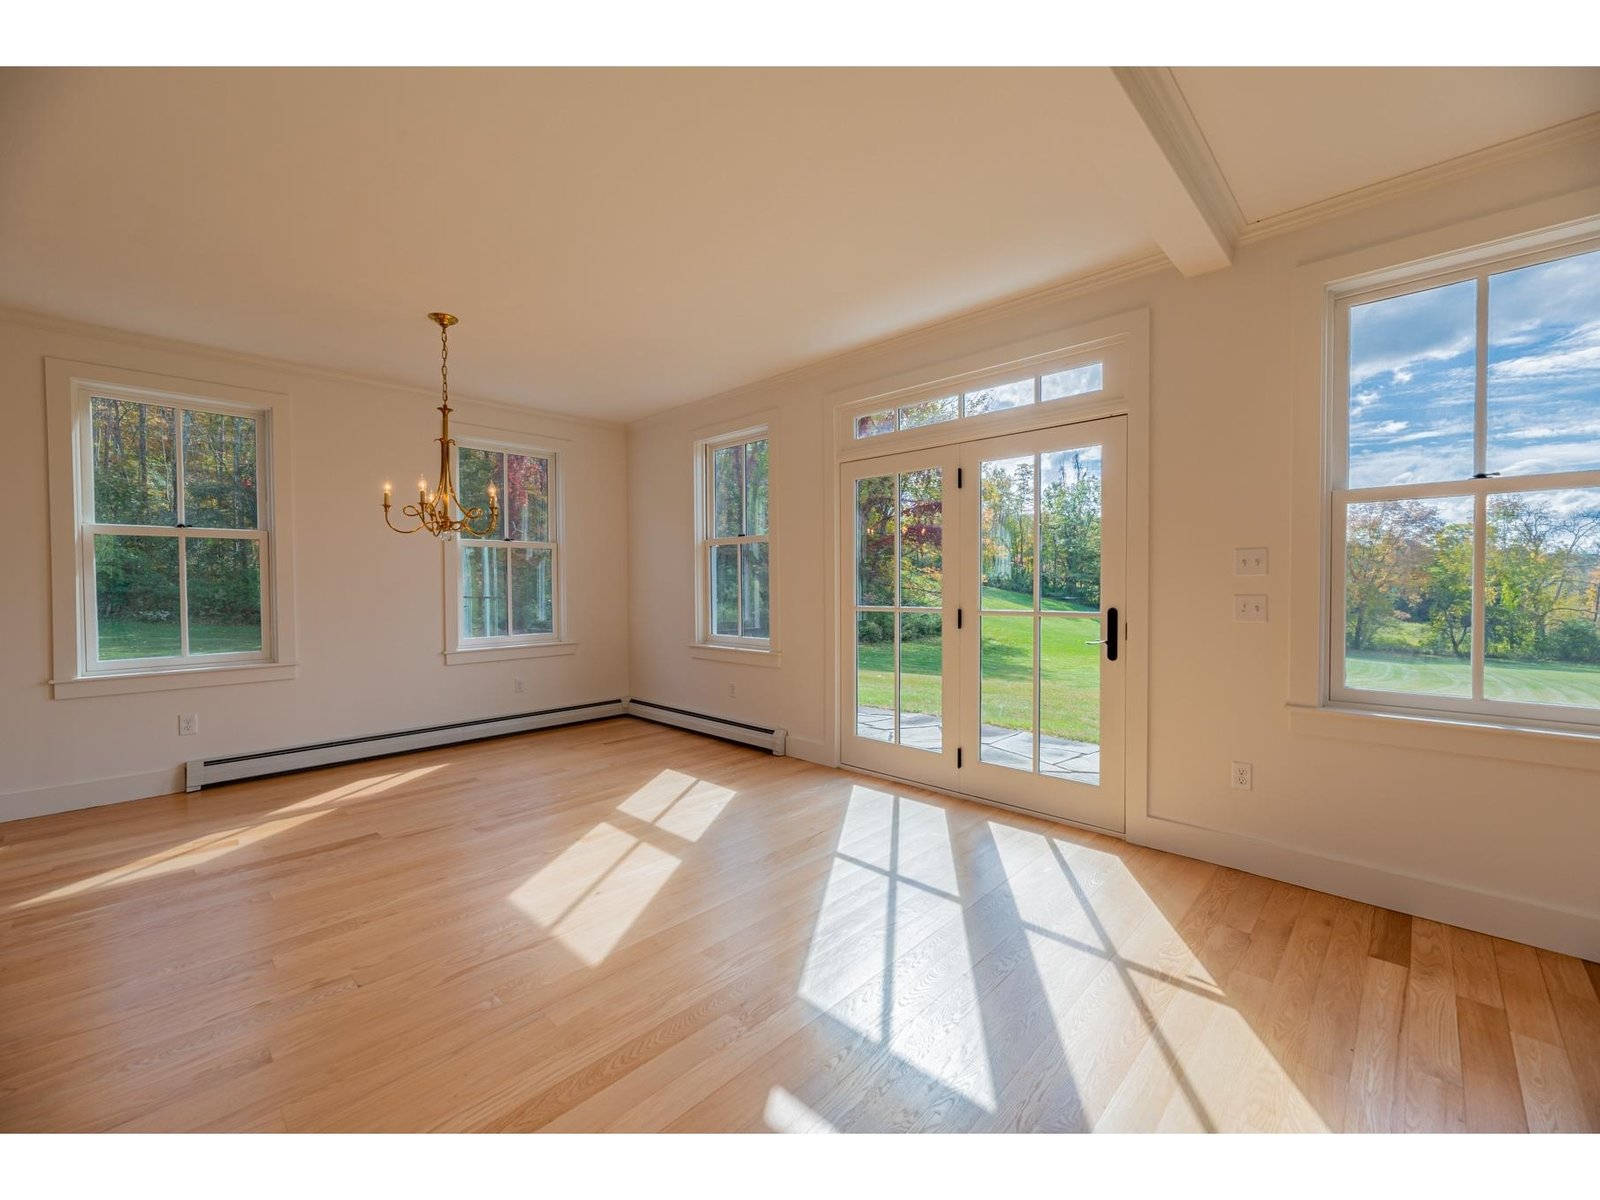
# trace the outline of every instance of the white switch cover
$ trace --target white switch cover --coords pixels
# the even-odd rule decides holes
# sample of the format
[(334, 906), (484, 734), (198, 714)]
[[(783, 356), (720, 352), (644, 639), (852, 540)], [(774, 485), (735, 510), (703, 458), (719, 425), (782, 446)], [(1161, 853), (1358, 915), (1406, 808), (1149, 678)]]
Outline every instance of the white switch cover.
[(1267, 597), (1263, 595), (1234, 595), (1234, 620), (1241, 622), (1267, 622)]
[(1264, 546), (1254, 548), (1242, 548), (1234, 550), (1234, 576), (1268, 575), (1268, 550)]

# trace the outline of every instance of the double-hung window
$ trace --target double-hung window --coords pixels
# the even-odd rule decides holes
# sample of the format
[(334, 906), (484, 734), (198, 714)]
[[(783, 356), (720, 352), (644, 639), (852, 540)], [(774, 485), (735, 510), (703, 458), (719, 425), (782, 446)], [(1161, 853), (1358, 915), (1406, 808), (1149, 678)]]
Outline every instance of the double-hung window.
[(1600, 726), (1600, 243), (1591, 241), (1460, 266), (1337, 296), (1332, 311), (1331, 495), (1330, 698), (1391, 706)]
[(701, 597), (700, 634), (701, 642), (757, 650), (771, 650), (770, 441), (766, 429), (744, 431), (701, 443), (698, 463), (700, 527), (698, 561)]
[(493, 484), (501, 500), (498, 524), (477, 537), (464, 535), (458, 542), (456, 625), (456, 650), (505, 648), (560, 640), (559, 569), (558, 456), (550, 452), (466, 443), (457, 447), (457, 478), (463, 505), (489, 513), (488, 488)]
[(269, 660), (273, 653), (268, 581), (273, 548), (269, 517), (267, 411), (139, 390), (79, 384), (75, 390), (78, 428), (87, 434), (78, 439), (79, 578), (82, 592), (81, 659), (83, 675), (176, 670)]

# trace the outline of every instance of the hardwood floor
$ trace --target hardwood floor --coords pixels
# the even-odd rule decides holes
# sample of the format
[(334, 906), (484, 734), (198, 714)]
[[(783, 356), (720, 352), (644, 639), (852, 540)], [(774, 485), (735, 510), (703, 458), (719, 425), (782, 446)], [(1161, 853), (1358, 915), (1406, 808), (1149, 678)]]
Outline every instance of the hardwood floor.
[(0, 1130), (1600, 1130), (1600, 1010), (1593, 964), (923, 791), (623, 719), (0, 826)]

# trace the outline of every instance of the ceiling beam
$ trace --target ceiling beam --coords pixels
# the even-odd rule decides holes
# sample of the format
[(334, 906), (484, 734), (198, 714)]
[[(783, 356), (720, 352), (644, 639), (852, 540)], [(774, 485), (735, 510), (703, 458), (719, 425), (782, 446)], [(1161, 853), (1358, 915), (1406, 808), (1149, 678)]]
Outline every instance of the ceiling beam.
[(1112, 160), (1117, 166), (1109, 183), (1144, 219), (1149, 233), (1176, 268), (1188, 277), (1230, 266), (1244, 217), (1170, 69), (1163, 67), (1111, 68), (1106, 76), (1116, 84), (1105, 89), (1105, 133), (1119, 142)]

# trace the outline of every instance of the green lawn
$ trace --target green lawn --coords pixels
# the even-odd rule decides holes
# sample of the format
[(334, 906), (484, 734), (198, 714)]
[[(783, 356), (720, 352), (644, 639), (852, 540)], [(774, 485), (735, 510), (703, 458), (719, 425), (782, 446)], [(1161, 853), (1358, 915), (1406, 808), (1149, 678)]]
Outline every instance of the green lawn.
[[(1054, 618), (1043, 620), (1041, 732), (1088, 743), (1098, 741), (1100, 647), (1084, 644), (1099, 637), (1098, 615), (1078, 619)], [(1032, 621), (1021, 617), (981, 617), (983, 692), (982, 717), (984, 723), (1025, 730), (1032, 727)], [(906, 642), (902, 647), (901, 707), (903, 712), (932, 713), (940, 712), (941, 644), (937, 637)], [(893, 709), (893, 646), (888, 641), (859, 646), (858, 699), (861, 704)], [(985, 587), (982, 602), (985, 610), (1012, 611), (1030, 609), (1030, 596)], [(1071, 611), (1068, 604), (1046, 600), (1044, 606), (1048, 611)]]
[[(179, 652), (179, 632), (177, 622), (163, 623), (102, 619), (99, 623), (99, 654), (103, 661), (152, 657), (176, 656)], [(259, 624), (240, 625), (190, 624), (190, 649), (193, 654), (252, 652), (261, 649)]]
[[(1467, 697), (1471, 694), (1471, 666), (1463, 659), (1363, 651), (1346, 655), (1346, 682), (1349, 687), (1414, 694)], [(1515, 702), (1600, 707), (1600, 666), (1510, 662), (1491, 660), (1485, 664), (1485, 691), (1488, 699)]]

